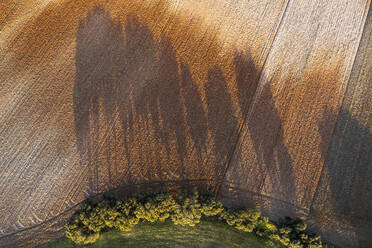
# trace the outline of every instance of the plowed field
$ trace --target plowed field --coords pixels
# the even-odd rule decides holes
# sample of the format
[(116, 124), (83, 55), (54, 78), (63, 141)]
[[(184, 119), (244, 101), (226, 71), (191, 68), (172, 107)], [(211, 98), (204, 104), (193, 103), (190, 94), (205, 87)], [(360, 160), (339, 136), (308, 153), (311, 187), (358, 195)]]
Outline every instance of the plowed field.
[(29, 247), (62, 235), (64, 222), (73, 213), (75, 206), (88, 197), (115, 190), (133, 191), (148, 187), (210, 187), (227, 205), (259, 205), (272, 219), (287, 214), (305, 218), (313, 229), (323, 235), (325, 239), (346, 247), (367, 247), (372, 241), (372, 128), (371, 29), (370, 0), (306, 0), (197, 1), (193, 0), (101, 0), (5, 0), (0, 3), (0, 247)]

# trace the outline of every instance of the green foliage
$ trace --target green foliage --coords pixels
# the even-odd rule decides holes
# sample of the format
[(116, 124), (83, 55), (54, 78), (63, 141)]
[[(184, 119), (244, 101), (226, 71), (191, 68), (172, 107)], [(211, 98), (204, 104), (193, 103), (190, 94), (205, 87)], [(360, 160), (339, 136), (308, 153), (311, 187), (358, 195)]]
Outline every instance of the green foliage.
[(80, 213), (79, 218), (82, 224), (86, 227), (91, 231), (95, 233), (99, 232), (105, 227), (105, 223), (103, 219), (101, 218), (100, 209), (96, 208), (93, 208), (92, 210), (88, 212), (84, 212)]
[(320, 237), (314, 234), (307, 231), (307, 226), (302, 220), (298, 219), (292, 219), (287, 216), (284, 220), (280, 220), (278, 224), (278, 228), (279, 230), (277, 235), (275, 239), (287, 247), (294, 248), (300, 247), (309, 248), (319, 248), (323, 247)]
[(121, 201), (117, 201), (116, 203), (113, 211), (118, 214), (116, 218), (112, 220), (113, 225), (112, 226), (121, 231), (130, 231), (135, 225), (139, 223), (140, 219), (136, 214), (137, 209), (139, 205), (138, 204), (136, 199), (135, 198), (131, 198), (125, 202)]
[(85, 216), (80, 213), (73, 216), (70, 221), (66, 227), (66, 237), (70, 239), (74, 242), (80, 244), (85, 244), (94, 243), (99, 237), (99, 233), (97, 233), (89, 229), (81, 220), (81, 216)]
[(78, 244), (88, 244), (96, 242), (96, 241), (99, 237), (99, 233), (92, 233), (87, 230), (88, 229), (80, 228), (72, 228), (70, 227), (66, 229), (66, 237), (71, 239), (74, 242)]
[(163, 222), (170, 218), (174, 224), (193, 227), (200, 222), (202, 218), (212, 217), (223, 221), (238, 230), (252, 233), (272, 244), (292, 248), (319, 248), (323, 247), (320, 237), (308, 232), (306, 224), (298, 219), (295, 220), (287, 217), (276, 224), (272, 222), (266, 217), (262, 217), (260, 211), (253, 209), (225, 209), (221, 202), (217, 201), (209, 194), (204, 194), (200, 196), (196, 190), (190, 194), (180, 194), (176, 199), (169, 193), (146, 193), (128, 199), (124, 201), (111, 198), (105, 198), (97, 203), (87, 202), (82, 205), (80, 210), (74, 215), (66, 226), (66, 237), (78, 244), (85, 244), (94, 243), (99, 237), (101, 233), (111, 229), (116, 229), (124, 232), (129, 231), (141, 221), (153, 223), (158, 222)]
[(174, 211), (179, 208), (179, 206), (170, 194), (166, 194), (162, 193), (163, 194), (157, 194), (153, 197), (147, 197), (144, 203), (138, 205), (136, 211), (135, 209), (135, 214), (139, 219), (143, 219), (148, 221), (152, 223), (158, 221), (162, 222), (169, 218)]
[(188, 197), (186, 196), (180, 196), (178, 200), (179, 204), (178, 204), (176, 209), (174, 210), (172, 215), (171, 218), (174, 224), (183, 226), (187, 225), (191, 226), (195, 226), (195, 224), (199, 223), (202, 215), (201, 203), (200, 205), (198, 198), (199, 197), (197, 192), (195, 191), (192, 195)]
[(214, 200), (211, 194), (205, 194), (200, 196), (201, 210), (202, 214), (205, 216), (209, 217), (213, 216), (217, 216), (223, 212), (224, 210), (224, 208), (221, 202)]
[(270, 220), (266, 217), (260, 217), (258, 220), (254, 231), (257, 236), (270, 239), (271, 240), (276, 238), (275, 235), (277, 234), (278, 230), (275, 224), (269, 221)]
[[(118, 217), (122, 216), (121, 215), (116, 206), (109, 202), (109, 201), (106, 200), (101, 202), (97, 205), (97, 207), (99, 214), (99, 215), (105, 226), (109, 228), (113, 228), (114, 227)], [(117, 204), (121, 201), (119, 201), (115, 204)]]
[(247, 232), (253, 232), (254, 228), (257, 226), (260, 215), (260, 211), (253, 209), (246, 209), (242, 210), (228, 210), (221, 213), (221, 219), (225, 220), (227, 224), (234, 227), (239, 230), (241, 230)]

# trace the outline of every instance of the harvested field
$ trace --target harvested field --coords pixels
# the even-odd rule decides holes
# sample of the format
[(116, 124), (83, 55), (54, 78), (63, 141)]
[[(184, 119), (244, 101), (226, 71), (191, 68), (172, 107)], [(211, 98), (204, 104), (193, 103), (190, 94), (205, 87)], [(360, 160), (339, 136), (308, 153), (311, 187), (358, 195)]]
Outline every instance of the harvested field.
[(76, 1), (51, 0), (9, 1), (0, 4), (0, 247), (29, 247), (60, 235), (64, 224), (76, 205), (87, 197), (118, 189), (133, 190), (159, 185), (179, 188), (192, 185), (210, 187), (225, 203), (237, 205), (259, 204), (265, 213), (275, 218), (283, 214), (300, 215), (327, 239), (346, 247), (366, 247), (370, 243), (372, 175), (371, 70), (371, 33), (370, 0), (342, 1), (265, 0), (239, 1), (150, 0)]

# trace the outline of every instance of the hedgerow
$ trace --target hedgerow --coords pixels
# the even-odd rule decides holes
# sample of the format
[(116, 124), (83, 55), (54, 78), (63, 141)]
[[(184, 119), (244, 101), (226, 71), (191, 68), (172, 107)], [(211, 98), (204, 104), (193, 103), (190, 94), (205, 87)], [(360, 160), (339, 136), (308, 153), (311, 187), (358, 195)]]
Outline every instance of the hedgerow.
[(149, 222), (154, 223), (169, 220), (177, 225), (190, 226), (194, 226), (204, 219), (211, 219), (223, 221), (234, 228), (241, 231), (253, 233), (258, 237), (274, 245), (274, 246), (296, 248), (318, 248), (323, 247), (319, 236), (308, 232), (306, 224), (298, 219), (295, 220), (287, 217), (277, 223), (272, 222), (268, 218), (261, 216), (260, 210), (252, 209), (229, 209), (223, 206), (221, 202), (217, 201), (209, 194), (204, 194), (200, 195), (196, 190), (191, 193), (187, 193), (179, 194), (175, 197), (171, 194), (167, 192), (149, 193), (142, 194), (123, 200), (112, 198), (104, 198), (97, 203), (89, 202), (82, 204), (80, 210), (73, 215), (66, 227), (66, 236), (74, 242), (78, 244), (85, 244), (94, 243), (99, 237), (101, 233), (112, 229), (116, 229), (124, 232), (129, 231), (136, 225), (141, 222)]

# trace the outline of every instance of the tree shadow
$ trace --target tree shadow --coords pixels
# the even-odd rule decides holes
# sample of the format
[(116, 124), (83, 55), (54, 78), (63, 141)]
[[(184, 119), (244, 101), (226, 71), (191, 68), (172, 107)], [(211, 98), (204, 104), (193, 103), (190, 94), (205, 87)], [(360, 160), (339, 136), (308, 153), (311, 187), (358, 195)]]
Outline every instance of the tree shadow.
[[(223, 97), (230, 94), (226, 88), (226, 83), (223, 79), (221, 70), (217, 67), (210, 71), (209, 80), (211, 89), (206, 89), (206, 93), (209, 93), (211, 100), (209, 100), (209, 106), (213, 106), (215, 104), (223, 106), (232, 106), (234, 102), (238, 104), (240, 113), (237, 117), (233, 117), (229, 119), (228, 113), (231, 113), (232, 109), (226, 112), (226, 108), (220, 112), (217, 110), (211, 114), (207, 123), (212, 126), (219, 121), (236, 127), (237, 134), (225, 132), (229, 129), (224, 130), (223, 135), (231, 137), (231, 140), (226, 139), (226, 137), (215, 135), (216, 147), (222, 146), (222, 143), (230, 143), (230, 150), (226, 151), (227, 157), (220, 157), (219, 160), (225, 161), (226, 165), (223, 172), (222, 182), (217, 185), (216, 191), (218, 195), (224, 194), (223, 192), (219, 193), (222, 187), (222, 191), (226, 190), (225, 186), (226, 180), (226, 176), (232, 171), (236, 171), (234, 161), (243, 161), (243, 159), (238, 152), (234, 152), (239, 144), (240, 134), (245, 122), (250, 107), (253, 102), (256, 91), (258, 86), (261, 73), (250, 54), (249, 49), (245, 52), (235, 51), (233, 57), (233, 68), (236, 81), (236, 95), (227, 97)], [(243, 185), (246, 178), (255, 177), (247, 173), (251, 164), (248, 164), (244, 169), (236, 173), (232, 173), (233, 181), (237, 184)], [(244, 206), (251, 205), (253, 198), (244, 193), (236, 198), (240, 198), (233, 205), (239, 206), (240, 205)], [(214, 81), (218, 82), (217, 86), (215, 89), (212, 83)], [(215, 80), (216, 75), (219, 80)], [(214, 91), (219, 93), (214, 95)], [(234, 167), (229, 171), (229, 167)], [(216, 172), (216, 175), (222, 172)], [(244, 201), (240, 196), (245, 199)], [(228, 190), (231, 192), (231, 188)]]
[[(127, 17), (124, 27), (114, 21), (102, 7), (96, 7), (79, 25), (76, 43), (76, 77), (74, 89), (75, 128), (77, 139), (77, 146), (81, 159), (81, 166), (86, 167), (88, 171), (89, 187), (89, 194), (103, 192), (121, 186), (155, 182), (199, 180), (222, 181), (228, 164), (227, 159), (237, 139), (239, 122), (243, 117), (236, 115), (236, 106), (248, 105), (247, 95), (253, 97), (254, 86), (246, 88), (234, 98), (227, 87), (234, 87), (227, 83), (220, 68), (215, 66), (208, 70), (206, 81), (197, 83), (193, 80), (190, 68), (184, 61), (177, 59), (176, 53), (169, 39), (165, 37), (155, 40), (150, 28), (134, 16)], [(247, 64), (240, 64), (237, 80), (243, 80), (244, 69), (240, 67)], [(205, 91), (205, 98), (202, 97), (201, 91)], [(216, 159), (208, 161), (211, 156)]]
[[(285, 207), (287, 215), (296, 216), (297, 197), (295, 187), (295, 177), (292, 165), (293, 162), (291, 158), (284, 142), (284, 133), (280, 116), (276, 107), (270, 87), (271, 81), (263, 86), (259, 100), (256, 105), (253, 115), (248, 124), (249, 133), (252, 139), (257, 158), (258, 165), (263, 167), (257, 171), (260, 172), (252, 177), (263, 183), (256, 184), (255, 192), (260, 192), (273, 198), (273, 205), (275, 206), (275, 200), (288, 203)], [(284, 207), (278, 207), (279, 209)], [(274, 209), (277, 207), (272, 207)]]
[[(80, 21), (76, 39), (76, 54), (75, 58), (76, 66), (76, 77), (74, 89), (74, 100), (75, 128), (77, 136), (77, 147), (82, 158), (86, 157), (88, 162), (89, 178), (89, 183), (90, 191), (94, 192), (98, 190), (99, 161), (99, 146), (106, 142), (107, 130), (101, 123), (100, 113), (104, 114), (106, 123), (113, 124), (113, 114), (117, 105), (118, 89), (121, 74), (124, 65), (120, 63), (124, 54), (122, 30), (120, 24), (115, 24), (109, 15), (101, 8), (95, 8), (87, 17), (85, 21)], [(110, 161), (110, 154), (108, 154), (106, 163), (109, 180), (109, 184), (112, 184), (112, 167), (114, 164)], [(110, 153), (110, 148), (105, 150)]]
[[(229, 127), (234, 127), (235, 131), (238, 127), (238, 123), (232, 107), (232, 98), (228, 91), (228, 86), (223, 76), (221, 69), (216, 66), (208, 71), (207, 83), (205, 85), (206, 100), (208, 108), (208, 113), (207, 117), (208, 129), (211, 130), (214, 142), (213, 146), (215, 157), (215, 163), (220, 163), (222, 166), (218, 166), (214, 172), (214, 177), (217, 179), (223, 177), (225, 172), (224, 165), (226, 162), (226, 156), (229, 150), (221, 151), (222, 147), (229, 142), (233, 133), (229, 132)], [(230, 147), (225, 146), (227, 150)]]
[(240, 112), (246, 115), (249, 107), (250, 107), (257, 89), (259, 81), (261, 75), (261, 71), (256, 67), (251, 55), (248, 50), (246, 53), (240, 52), (235, 52), (234, 57), (234, 64), (238, 94), (238, 100), (240, 108)]
[[(164, 37), (156, 41), (150, 28), (133, 16), (127, 17), (123, 30), (120, 23), (116, 23), (102, 7), (96, 7), (79, 26), (77, 37), (76, 56), (76, 77), (74, 93), (75, 126), (78, 150), (81, 156), (82, 166), (88, 167), (89, 193), (98, 193), (122, 186), (155, 182), (205, 180), (215, 181), (214, 188), (217, 192), (224, 178), (237, 142), (239, 129), (253, 100), (258, 85), (260, 72), (256, 68), (249, 53), (235, 52), (233, 62), (236, 80), (236, 85), (229, 85), (220, 67), (215, 65), (208, 69), (205, 82), (196, 83), (187, 64), (177, 60), (176, 52), (169, 40)], [(261, 193), (266, 181), (273, 185), (270, 193), (279, 199), (284, 195), (289, 199), (295, 199), (293, 180), (292, 162), (283, 141), (283, 131), (279, 114), (276, 109), (269, 86), (263, 88), (254, 115), (248, 126), (258, 160), (258, 173), (238, 175), (236, 181), (250, 177), (254, 180), (260, 177), (261, 184), (250, 184), (250, 190)], [(203, 99), (201, 91), (205, 93)]]
[(245, 57), (241, 54), (236, 54), (235, 61), (238, 91), (241, 95), (239, 99), (240, 108), (247, 114), (245, 122), (242, 128), (242, 134), (246, 136), (241, 136), (232, 160), (223, 188), (223, 198), (225, 203), (229, 205), (241, 206), (260, 207), (264, 213), (274, 218), (281, 217), (285, 215), (292, 216), (297, 216), (299, 212), (297, 193), (295, 187), (295, 177), (293, 167), (293, 162), (284, 141), (284, 133), (283, 122), (276, 106), (275, 101), (270, 85), (274, 83), (275, 76), (272, 81), (266, 82), (262, 81), (262, 86), (258, 86), (261, 77), (265, 77), (259, 70), (255, 68), (248, 53)]
[[(367, 247), (371, 244), (372, 231), (371, 227), (372, 223), (372, 147), (372, 135), (371, 131), (361, 124), (358, 119), (342, 107), (337, 117), (337, 123), (333, 135), (332, 141), (329, 146), (325, 145), (327, 137), (329, 137), (329, 120), (336, 118), (335, 114), (326, 109), (324, 114), (325, 118), (318, 123), (319, 132), (322, 137), (321, 152), (325, 162), (314, 201), (312, 205), (311, 212), (317, 219), (317, 223), (321, 232), (331, 232), (326, 235), (332, 239), (336, 238), (337, 243), (343, 242), (342, 239), (355, 241), (359, 247)], [(343, 238), (338, 237), (341, 233)]]
[(186, 126), (188, 127), (190, 135), (195, 144), (195, 148), (197, 153), (198, 163), (201, 164), (203, 163), (202, 159), (203, 153), (207, 152), (207, 148), (206, 144), (208, 132), (208, 127), (207, 118), (203, 108), (203, 102), (199, 92), (197, 86), (193, 81), (191, 73), (189, 68), (183, 63), (181, 63), (180, 68), (180, 82), (186, 115)]

